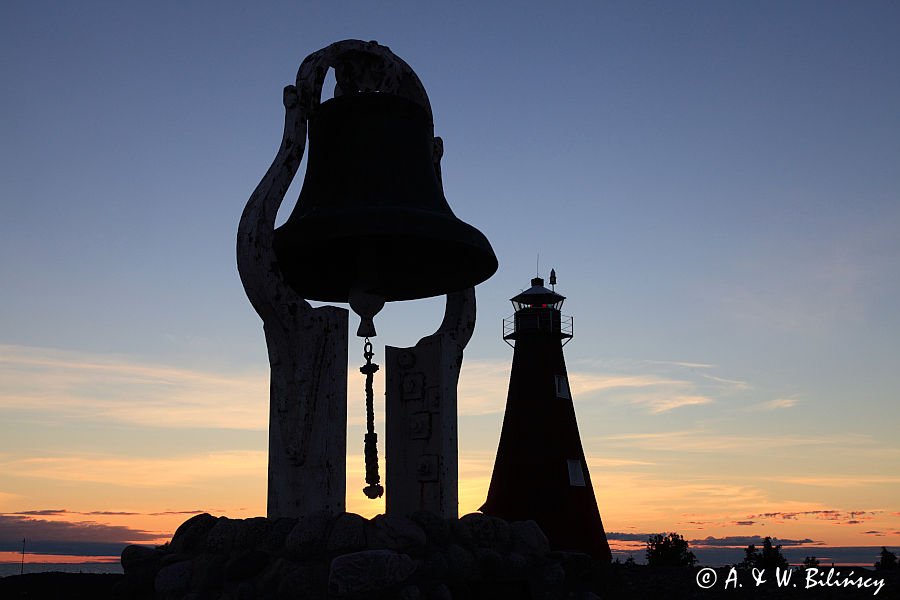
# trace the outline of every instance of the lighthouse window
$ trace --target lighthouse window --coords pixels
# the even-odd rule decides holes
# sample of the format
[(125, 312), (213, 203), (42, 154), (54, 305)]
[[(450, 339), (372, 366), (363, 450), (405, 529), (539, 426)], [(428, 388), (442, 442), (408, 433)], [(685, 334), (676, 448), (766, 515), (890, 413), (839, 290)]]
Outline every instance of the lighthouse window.
[(577, 487), (584, 487), (586, 486), (582, 464), (580, 460), (574, 459), (568, 459), (567, 463), (570, 486)]
[(571, 395), (566, 375), (556, 375), (555, 378), (556, 390), (556, 394), (557, 398), (567, 399), (571, 399)]

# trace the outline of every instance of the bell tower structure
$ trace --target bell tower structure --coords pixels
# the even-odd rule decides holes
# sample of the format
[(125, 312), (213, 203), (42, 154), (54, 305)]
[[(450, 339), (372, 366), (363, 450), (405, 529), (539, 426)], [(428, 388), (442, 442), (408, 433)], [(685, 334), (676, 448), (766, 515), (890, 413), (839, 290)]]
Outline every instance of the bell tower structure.
[(485, 514), (513, 521), (534, 519), (546, 534), (553, 549), (584, 552), (602, 560), (611, 560), (611, 555), (592, 485), (579, 434), (562, 348), (573, 336), (573, 319), (560, 313), (565, 297), (555, 292), (556, 276), (551, 269), (550, 284), (553, 289), (547, 289), (539, 276), (531, 280), (531, 287), (510, 299), (516, 312), (503, 322), (503, 337), (514, 349), (507, 401), (500, 440), (487, 499), (480, 510)]

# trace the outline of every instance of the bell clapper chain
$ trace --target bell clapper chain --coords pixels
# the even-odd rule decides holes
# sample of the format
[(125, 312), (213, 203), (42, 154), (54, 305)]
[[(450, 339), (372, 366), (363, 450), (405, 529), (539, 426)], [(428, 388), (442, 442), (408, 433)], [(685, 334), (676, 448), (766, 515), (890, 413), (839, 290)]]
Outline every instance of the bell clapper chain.
[(373, 381), (373, 374), (379, 370), (379, 366), (371, 361), (374, 355), (370, 340), (366, 336), (364, 344), (364, 357), (367, 363), (360, 368), (360, 372), (367, 376), (365, 385), (366, 397), (367, 432), (364, 438), (364, 446), (366, 477), (367, 486), (363, 490), (368, 498), (375, 499), (383, 495), (384, 489), (380, 482), (377, 448), (377, 435), (374, 430)]
[(363, 355), (367, 363), (360, 368), (360, 372), (366, 376), (365, 390), (366, 396), (367, 431), (364, 437), (364, 450), (367, 486), (362, 490), (369, 499), (377, 499), (383, 495), (384, 489), (380, 482), (377, 448), (377, 435), (374, 430), (373, 381), (373, 374), (379, 370), (379, 366), (371, 361), (374, 355), (369, 337), (377, 336), (372, 318), (384, 307), (384, 299), (377, 295), (355, 289), (350, 292), (349, 302), (352, 309), (362, 319), (356, 335), (365, 339)]

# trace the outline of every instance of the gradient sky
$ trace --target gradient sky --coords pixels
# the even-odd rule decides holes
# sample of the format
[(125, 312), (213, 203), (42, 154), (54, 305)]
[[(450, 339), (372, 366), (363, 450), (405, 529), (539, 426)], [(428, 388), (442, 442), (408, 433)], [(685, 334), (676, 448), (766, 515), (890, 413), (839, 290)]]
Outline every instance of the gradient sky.
[[(10, 1), (0, 9), (0, 203), (0, 553), (27, 537), (101, 544), (162, 540), (193, 510), (246, 518), (265, 512), (267, 361), (261, 323), (245, 297), (235, 268), (234, 247), (239, 213), (278, 149), (283, 121), (281, 93), (306, 55), (340, 38), (377, 39), (411, 64), (427, 87), (444, 147), (443, 182), (454, 213), (488, 235), (500, 261), (498, 274), (477, 288), (479, 322), (466, 354), (460, 389), (460, 512), (471, 512), (484, 500), (502, 420), (511, 351), (499, 337), (509, 301), (535, 274), (555, 267), (577, 335), (565, 349), (581, 433), (606, 530), (618, 541), (674, 529), (693, 541), (713, 536), (719, 545), (757, 535), (831, 546), (900, 545), (900, 310), (900, 6), (895, 2), (707, 2), (461, 3), (228, 2), (152, 3)], [(441, 299), (392, 304), (378, 317), (377, 363), (385, 344), (407, 346), (436, 329), (442, 315)], [(363, 498), (361, 345), (351, 340), (348, 508), (370, 517), (384, 508)], [(55, 552), (104, 554), (98, 547), (62, 545)], [(286, 219), (303, 179), (299, 174), (279, 218)]]

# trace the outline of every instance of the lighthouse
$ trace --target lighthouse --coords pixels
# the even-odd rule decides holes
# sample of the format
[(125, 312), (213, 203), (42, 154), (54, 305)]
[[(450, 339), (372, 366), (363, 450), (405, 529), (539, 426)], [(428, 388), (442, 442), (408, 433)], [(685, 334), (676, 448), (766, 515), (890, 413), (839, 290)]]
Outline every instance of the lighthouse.
[(539, 276), (531, 280), (531, 287), (511, 299), (515, 313), (503, 321), (503, 339), (514, 348), (514, 353), (502, 430), (487, 499), (480, 511), (510, 521), (533, 520), (539, 524), (554, 550), (585, 552), (601, 560), (611, 560), (611, 555), (592, 485), (581, 442), (562, 347), (573, 338), (573, 319), (560, 313), (565, 297), (555, 292), (556, 276), (552, 269), (549, 282), (552, 289), (547, 289)]

